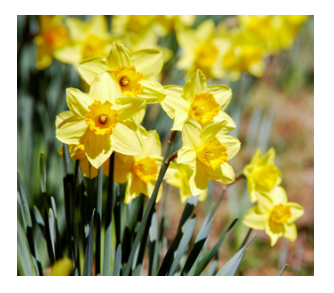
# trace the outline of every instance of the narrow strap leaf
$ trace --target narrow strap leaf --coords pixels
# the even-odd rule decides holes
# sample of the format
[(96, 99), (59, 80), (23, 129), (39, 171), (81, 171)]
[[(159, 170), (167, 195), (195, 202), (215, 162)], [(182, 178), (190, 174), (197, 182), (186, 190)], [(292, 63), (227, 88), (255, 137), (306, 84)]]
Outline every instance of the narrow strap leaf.
[(288, 264), (286, 264), (282, 269), (278, 275), (279, 276), (283, 275), (282, 274), (288, 266)]
[(122, 255), (122, 251), (121, 244), (119, 244), (117, 248), (115, 261), (114, 264), (114, 268), (113, 275), (116, 276), (120, 276), (122, 264), (122, 258), (121, 260)]
[(84, 270), (83, 275), (86, 276), (92, 276), (93, 258), (93, 228), (94, 222), (95, 208), (92, 213), (91, 219), (89, 227), (88, 242), (86, 246), (85, 257), (84, 266)]

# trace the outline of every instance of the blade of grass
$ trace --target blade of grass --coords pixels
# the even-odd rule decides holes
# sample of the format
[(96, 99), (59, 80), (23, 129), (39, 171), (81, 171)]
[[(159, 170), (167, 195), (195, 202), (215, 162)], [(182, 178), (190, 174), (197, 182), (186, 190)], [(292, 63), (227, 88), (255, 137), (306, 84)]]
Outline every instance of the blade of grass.
[(94, 254), (93, 256), (93, 228), (94, 222), (95, 208), (92, 213), (91, 219), (89, 227), (89, 234), (88, 236), (85, 254), (84, 267), (83, 275), (86, 276), (92, 276), (93, 258)]
[(281, 276), (284, 271), (288, 266), (288, 264), (286, 264), (282, 269), (278, 275), (279, 276)]

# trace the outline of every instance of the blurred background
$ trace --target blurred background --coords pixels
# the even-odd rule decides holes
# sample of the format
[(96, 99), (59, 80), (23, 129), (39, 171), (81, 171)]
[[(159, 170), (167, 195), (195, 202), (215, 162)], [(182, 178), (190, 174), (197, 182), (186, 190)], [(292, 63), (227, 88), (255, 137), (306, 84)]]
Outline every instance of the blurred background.
[[(288, 263), (285, 275), (314, 275), (314, 20), (312, 16), (296, 21), (285, 20), (292, 25), (280, 28), (275, 36), (281, 40), (279, 44), (268, 41), (275, 34), (264, 30), (270, 26), (263, 19), (257, 23), (246, 18), (233, 16), (191, 16), (183, 17), (161, 16), (103, 16), (105, 31), (91, 40), (93, 44), (103, 44), (103, 50), (89, 46), (83, 47), (83, 40), (75, 40), (71, 34), (71, 27), (65, 25), (67, 17), (47, 18), (36, 16), (17, 16), (17, 167), (20, 173), (30, 206), (43, 207), (39, 182), (39, 157), (41, 152), (45, 152), (47, 163), (47, 192), (56, 199), (60, 231), (64, 230), (65, 223), (62, 179), (62, 162), (58, 152), (62, 144), (55, 137), (55, 116), (67, 109), (64, 89), (71, 87), (89, 91), (73, 65), (86, 58), (93, 57), (97, 50), (102, 57), (112, 41), (122, 42), (132, 51), (148, 48), (159, 48), (164, 52), (165, 62), (161, 75), (156, 79), (163, 85), (182, 85), (200, 64), (208, 79), (208, 84), (226, 84), (232, 89), (233, 97), (226, 111), (236, 122), (237, 128), (229, 133), (242, 141), (241, 151), (230, 162), (237, 174), (250, 161), (257, 148), (261, 147), (264, 153), (272, 146), (276, 151), (276, 164), (283, 174), (282, 186), (286, 189), (289, 201), (301, 204), (306, 212), (297, 222), (298, 238), (293, 243), (282, 237), (274, 247), (270, 246), (269, 237), (262, 231), (251, 231), (258, 235), (249, 247), (237, 273), (243, 275), (277, 275), (282, 267)], [(247, 191), (246, 180), (241, 180), (229, 188), (217, 210), (207, 247), (212, 247), (218, 240), (222, 232), (235, 217), (241, 218), (252, 206)], [(179, 35), (192, 32), (197, 42), (207, 44), (211, 42), (218, 46), (222, 61), (218, 70), (212, 70), (205, 64), (180, 62), (193, 54)], [(168, 246), (173, 238), (184, 207), (181, 203), (178, 188), (170, 187), (164, 182), (166, 200), (166, 233)], [(164, 152), (173, 122), (158, 104), (148, 105), (146, 114), (142, 123), (147, 130), (158, 130)], [(249, 230), (239, 220), (221, 247), (218, 256), (219, 268), (234, 255)], [(195, 210), (197, 217), (196, 235), (209, 209), (222, 192), (222, 184), (211, 181), (209, 185), (209, 196), (205, 202), (199, 202)], [(86, 31), (94, 32), (94, 24), (90, 16), (74, 16), (87, 26)], [(208, 36), (201, 34), (199, 29), (203, 23), (214, 23), (214, 31)], [(47, 264), (46, 246), (41, 241), (38, 245), (41, 251), (43, 267)], [(181, 147), (181, 134), (177, 133), (173, 147), (174, 151)], [(247, 37), (258, 32), (257, 37), (251, 38), (246, 45), (241, 37), (246, 31)], [(47, 30), (55, 30), (55, 37), (50, 42)], [(64, 58), (65, 50), (74, 56), (71, 61)], [(23, 274), (18, 260), (18, 275)], [(159, 215), (162, 208), (161, 202), (157, 206)], [(33, 232), (38, 236), (41, 232), (37, 229)], [(216, 52), (204, 52), (211, 56)], [(263, 39), (258, 42), (259, 34)], [(239, 50), (241, 55), (236, 57)]]

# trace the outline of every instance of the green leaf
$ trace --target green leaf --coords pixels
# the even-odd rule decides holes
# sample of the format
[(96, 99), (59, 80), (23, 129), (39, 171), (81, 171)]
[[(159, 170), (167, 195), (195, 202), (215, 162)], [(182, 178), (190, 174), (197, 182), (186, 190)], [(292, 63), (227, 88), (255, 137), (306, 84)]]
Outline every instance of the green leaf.
[(286, 264), (282, 269), (278, 275), (279, 276), (281, 276), (284, 271), (288, 266), (288, 264)]
[(57, 215), (56, 204), (55, 200), (53, 196), (51, 196), (51, 208), (52, 208), (55, 220), (56, 238), (57, 239), (55, 245), (56, 245), (55, 250), (56, 248), (56, 259), (58, 260), (62, 258), (63, 258), (62, 248), (61, 243), (61, 237), (59, 232)]
[(102, 175), (103, 177), (102, 169), (102, 165), (101, 165), (98, 171), (98, 175), (97, 194), (97, 207), (96, 228), (96, 245), (95, 249), (96, 261), (95, 266), (96, 274), (98, 277), (101, 273), (101, 232), (102, 212)]
[(43, 218), (41, 214), (36, 206), (33, 206), (33, 210), (35, 219), (37, 224), (40, 228), (43, 235), (44, 239), (46, 239), (45, 230), (45, 224)]
[(129, 230), (131, 233), (132, 234), (136, 225), (139, 215), (140, 212), (144, 202), (144, 198), (145, 196), (144, 194), (140, 194), (139, 196), (132, 200), (129, 213), (128, 224)]
[(40, 162), (39, 166), (40, 170), (39, 176), (40, 174), (40, 183), (41, 191), (42, 193), (46, 193), (46, 163), (45, 156), (44, 152), (41, 152), (40, 157)]
[(122, 260), (121, 259), (122, 255), (122, 251), (121, 244), (119, 244), (117, 248), (115, 260), (114, 264), (114, 268), (113, 275), (116, 276), (120, 276), (122, 264)]
[(53, 212), (51, 208), (49, 208), (49, 214), (48, 212), (49, 220), (49, 230), (51, 242), (53, 255), (54, 259), (56, 259), (56, 254), (55, 247), (56, 239), (55, 222), (54, 216)]
[(78, 225), (76, 221), (74, 221), (74, 232), (76, 244), (75, 262), (75, 274), (79, 276), (81, 276), (80, 256), (79, 234)]
[(215, 257), (212, 262), (210, 267), (208, 271), (208, 276), (214, 276), (216, 274), (218, 265), (218, 257), (217, 255), (219, 254), (216, 254)]
[(149, 276), (156, 275), (156, 266), (155, 268), (157, 256), (158, 236), (158, 222), (156, 210), (152, 215), (150, 228), (149, 231), (149, 269), (148, 274)]
[(234, 276), (236, 271), (237, 270), (242, 259), (246, 251), (246, 249), (251, 242), (252, 242), (256, 235), (255, 233), (252, 238), (248, 241), (248, 243), (241, 248), (224, 266), (216, 275), (217, 276)]
[(63, 144), (63, 159), (65, 170), (65, 174), (73, 174), (72, 168), (72, 164), (69, 151), (68, 146), (67, 144)]
[(185, 252), (190, 240), (195, 226), (196, 216), (195, 214), (188, 223), (185, 229), (184, 233), (182, 237), (178, 248), (176, 252), (176, 255), (172, 264), (171, 268), (169, 272), (169, 276), (171, 276), (175, 273), (181, 259)]
[(65, 189), (65, 202), (64, 200), (65, 206), (65, 217), (67, 230), (66, 228), (68, 253), (68, 258), (74, 260), (72, 246), (72, 238), (73, 232), (72, 234), (73, 226), (74, 209), (73, 204), (74, 206), (73, 199), (73, 195), (71, 183), (67, 183)]
[(196, 276), (200, 275), (205, 268), (208, 264), (214, 257), (218, 251), (220, 246), (224, 239), (226, 235), (231, 229), (235, 224), (237, 222), (238, 218), (236, 218), (230, 225), (227, 230), (223, 233), (219, 240), (215, 245), (215, 246), (210, 249), (209, 251), (198, 264), (194, 274)]
[(19, 171), (17, 171), (18, 181), (18, 191), (19, 189), (18, 196), (18, 200), (20, 207), (22, 217), (25, 231), (27, 228), (28, 227), (32, 227), (31, 214), (30, 216), (29, 206), (25, 193)]
[(33, 267), (32, 258), (30, 252), (27, 239), (24, 231), (19, 221), (17, 221), (17, 244), (18, 252), (22, 267), (25, 276), (34, 276), (32, 268)]
[(86, 276), (92, 276), (93, 258), (93, 229), (94, 221), (95, 209), (93, 209), (93, 210), (89, 227), (88, 242), (86, 246), (85, 257), (84, 264), (84, 268), (83, 275)]

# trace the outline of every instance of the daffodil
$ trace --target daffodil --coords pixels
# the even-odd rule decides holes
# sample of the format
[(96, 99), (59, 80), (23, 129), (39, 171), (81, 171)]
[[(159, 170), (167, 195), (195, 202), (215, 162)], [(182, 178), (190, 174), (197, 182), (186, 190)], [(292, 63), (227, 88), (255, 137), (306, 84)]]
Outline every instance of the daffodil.
[(262, 151), (260, 147), (254, 155), (250, 163), (251, 164), (246, 165), (243, 172), (247, 179), (247, 185), (250, 198), (251, 202), (256, 202), (258, 198), (258, 193), (268, 193), (272, 188), (281, 184), (282, 179), (282, 175), (279, 169), (274, 165), (275, 155), (275, 151), (272, 147), (261, 159)]
[[(180, 192), (180, 195), (181, 203), (185, 203), (187, 200), (191, 195), (191, 191), (189, 183), (189, 178), (191, 177), (192, 171), (191, 167), (187, 165), (183, 164), (178, 164), (176, 159), (176, 163), (172, 162), (171, 162), (169, 167), (167, 171), (166, 182), (170, 185), (179, 188)], [(204, 201), (207, 197), (207, 189), (205, 189), (205, 191), (200, 194), (199, 201)]]
[(163, 36), (167, 35), (170, 31), (174, 29), (175, 30), (186, 28), (192, 26), (195, 20), (196, 16), (194, 15), (158, 15), (155, 20), (153, 29), (157, 32), (158, 35)]
[(224, 112), (232, 97), (232, 91), (227, 85), (215, 85), (207, 86), (206, 76), (198, 69), (193, 75), (190, 80), (187, 81), (184, 87), (172, 85), (164, 87), (167, 95), (165, 99), (160, 104), (169, 117), (175, 121), (171, 130), (176, 130), (181, 131), (184, 123), (187, 119), (192, 118), (199, 122), (202, 126), (212, 122), (228, 121), (224, 128), (227, 132), (232, 130), (236, 127), (235, 123), (229, 115)]
[[(83, 175), (84, 176), (92, 179), (98, 176), (98, 171), (95, 167), (91, 166), (85, 153), (84, 144), (79, 144), (81, 145), (68, 145), (69, 151), (70, 156), (71, 160), (79, 160), (81, 171)], [(59, 150), (58, 152), (61, 157), (63, 157), (63, 145)]]
[(139, 115), (136, 119), (136, 123), (140, 123), (145, 113), (145, 104), (161, 102), (166, 96), (164, 89), (160, 84), (150, 79), (161, 72), (163, 61), (163, 56), (161, 51), (153, 49), (150, 49), (138, 51), (133, 54), (130, 54), (129, 50), (121, 44), (114, 42), (105, 60), (102, 58), (96, 58), (85, 60), (78, 65), (78, 71), (86, 82), (90, 85), (96, 76), (102, 73), (107, 72), (120, 86), (123, 96), (127, 96), (136, 97), (140, 99), (144, 102), (143, 106), (140, 110)]
[(226, 40), (216, 35), (215, 30), (215, 25), (212, 19), (208, 19), (200, 24), (196, 30), (190, 29), (181, 29), (177, 30), (176, 34), (178, 42), (182, 51), (181, 57), (180, 58), (176, 65), (178, 69), (186, 71), (187, 79), (191, 76), (196, 69), (200, 69), (209, 78), (223, 78), (224, 73), (221, 60), (223, 52), (221, 49), (225, 47)]
[(157, 16), (155, 15), (115, 15), (112, 17), (111, 26), (111, 32), (117, 36), (121, 37), (128, 33), (133, 33), (140, 34), (144, 33), (149, 29), (150, 29)]
[(293, 242), (297, 237), (297, 230), (294, 222), (301, 217), (304, 213), (303, 207), (296, 203), (292, 202), (288, 202), (287, 196), (285, 190), (280, 186), (275, 186), (268, 195), (260, 194), (259, 197), (258, 205), (252, 208), (247, 212), (242, 221), (247, 226), (253, 229), (260, 230), (265, 230), (266, 234), (270, 237), (271, 246), (275, 245), (277, 241), (280, 237), (284, 237)]
[(237, 138), (225, 134), (226, 130), (224, 129), (227, 121), (215, 122), (209, 124), (203, 127), (201, 125), (197, 120), (190, 118), (184, 123), (182, 131), (182, 138), (183, 142), (182, 147), (178, 152), (178, 164), (187, 164), (192, 170), (188, 178), (191, 192), (194, 196), (198, 195), (205, 191), (208, 185), (210, 179), (227, 184), (232, 183), (235, 179), (234, 170), (227, 162), (236, 155), (240, 148), (240, 142)]
[(62, 23), (64, 16), (60, 15), (54, 15), (56, 16), (48, 15), (39, 15), (39, 21), (40, 33), (33, 39), (37, 47), (37, 58), (36, 65), (37, 69), (42, 70), (48, 67), (51, 63), (53, 58), (56, 51), (59, 50), (67, 44), (69, 40), (68, 32), (64, 24)]
[(109, 51), (111, 47), (112, 37), (109, 33), (106, 18), (100, 15), (96, 15), (91, 17), (87, 22), (85, 22), (75, 17), (67, 17), (65, 21), (67, 27), (68, 27), (71, 43), (62, 49), (57, 51), (55, 55), (57, 59), (63, 62), (71, 64), (76, 64), (85, 59), (97, 57), (104, 57)]
[(66, 97), (68, 106), (71, 110), (63, 112), (56, 117), (56, 136), (62, 143), (79, 145), (84, 144), (85, 153), (90, 163), (97, 169), (108, 159), (113, 151), (129, 155), (138, 155), (142, 150), (142, 137), (136, 124), (130, 118), (136, 114), (143, 105), (142, 99), (134, 97), (122, 97), (122, 92), (117, 82), (107, 73), (100, 74), (92, 83), (89, 94), (86, 94), (76, 89), (72, 88), (67, 89)]
[[(116, 153), (115, 155), (114, 170), (115, 168), (114, 177), (114, 181), (115, 181), (121, 184), (127, 182), (127, 185), (125, 193), (125, 198), (124, 202), (127, 204), (142, 193), (149, 197), (152, 195), (159, 173), (162, 162), (161, 151), (161, 145), (158, 133), (154, 130), (148, 132), (141, 126), (140, 130), (143, 135), (143, 149), (140, 154), (133, 156), (129, 156)], [(103, 172), (109, 177), (109, 159), (103, 167)], [(159, 201), (162, 195), (162, 186), (161, 186), (158, 193), (157, 200), (155, 201)]]

